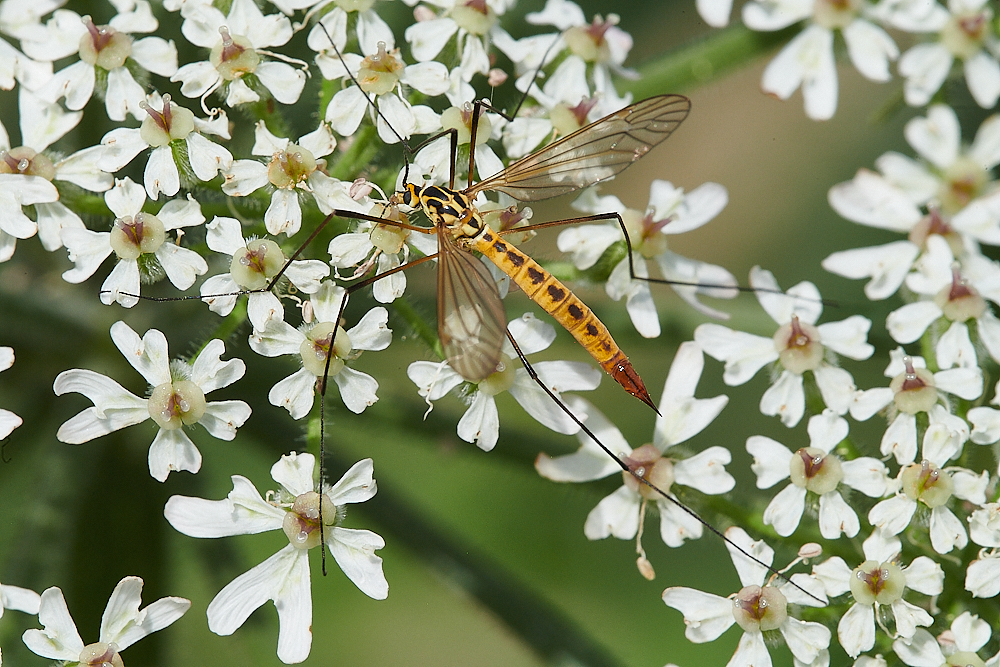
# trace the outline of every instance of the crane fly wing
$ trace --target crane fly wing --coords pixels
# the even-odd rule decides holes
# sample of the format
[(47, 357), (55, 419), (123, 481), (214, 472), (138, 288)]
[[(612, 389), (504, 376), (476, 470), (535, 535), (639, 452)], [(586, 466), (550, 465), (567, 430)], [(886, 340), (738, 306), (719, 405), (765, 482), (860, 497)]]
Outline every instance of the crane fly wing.
[(494, 279), (485, 265), (473, 255), (457, 247), (443, 232), (439, 231), (438, 244), (440, 253), (438, 271), (438, 329), (445, 356), (451, 367), (469, 382), (479, 382), (493, 373), (499, 363), (506, 330), (506, 318), (503, 304)]
[(662, 95), (641, 101), (609, 115), (517, 161), (498, 174), (474, 185), (464, 192), (474, 198), (478, 192), (493, 191), (503, 192), (520, 201), (534, 201), (562, 195), (612, 178), (640, 158), (653, 147), (668, 138), (686, 117), (690, 109), (690, 101), (681, 95)]

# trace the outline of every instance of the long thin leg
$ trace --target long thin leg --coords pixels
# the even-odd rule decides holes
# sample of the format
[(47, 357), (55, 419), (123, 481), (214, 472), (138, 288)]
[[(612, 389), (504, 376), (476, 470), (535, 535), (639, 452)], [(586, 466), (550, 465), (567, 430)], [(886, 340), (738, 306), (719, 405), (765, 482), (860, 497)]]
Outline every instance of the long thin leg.
[(592, 440), (627, 473), (631, 475), (639, 482), (652, 490), (698, 521), (710, 531), (748, 558), (760, 565), (825, 606), (826, 602), (803, 588), (768, 564), (763, 562), (749, 553), (743, 548), (728, 538), (693, 510), (682, 503), (672, 495), (662, 490), (634, 471), (616, 454), (600, 441), (579, 417), (573, 413), (565, 403), (540, 379), (508, 329), (507, 337), (518, 357), (524, 366), (529, 376), (580, 428)]
[[(330, 343), (327, 352), (323, 375), (318, 381), (320, 397), (320, 486), (322, 484), (325, 461), (325, 400), (328, 383), (330, 366), (332, 361), (337, 329), (343, 316), (350, 295), (376, 282), (381, 279), (436, 258), (438, 253), (419, 258), (365, 279), (345, 289), (338, 313), (334, 323), (335, 327), (330, 339)], [(326, 558), (325, 537), (321, 534), (321, 572), (326, 577)], [(323, 521), (322, 502), (319, 502), (319, 520), (321, 532), (325, 530)]]

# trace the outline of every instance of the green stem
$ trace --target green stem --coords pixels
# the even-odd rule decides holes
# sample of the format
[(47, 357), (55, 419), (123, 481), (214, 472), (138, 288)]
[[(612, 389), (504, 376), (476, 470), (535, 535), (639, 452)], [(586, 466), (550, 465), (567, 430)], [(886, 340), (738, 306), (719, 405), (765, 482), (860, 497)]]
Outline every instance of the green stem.
[(675, 50), (663, 54), (637, 67), (641, 77), (638, 81), (622, 83), (621, 88), (640, 99), (669, 91), (680, 92), (697, 87), (718, 79), (737, 67), (746, 65), (788, 39), (799, 30), (796, 25), (776, 32), (755, 32), (741, 24), (734, 24)]

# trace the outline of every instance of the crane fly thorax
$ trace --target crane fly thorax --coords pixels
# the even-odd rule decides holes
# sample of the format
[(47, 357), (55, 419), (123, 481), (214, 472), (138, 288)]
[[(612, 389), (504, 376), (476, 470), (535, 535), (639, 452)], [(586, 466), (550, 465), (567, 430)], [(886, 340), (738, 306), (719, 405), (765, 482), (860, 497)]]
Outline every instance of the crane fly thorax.
[(406, 194), (415, 205), (417, 201), (434, 226), (443, 226), (454, 239), (472, 238), (480, 234), (485, 226), (481, 214), (465, 194), (442, 186), (428, 186), (420, 188), (407, 183)]

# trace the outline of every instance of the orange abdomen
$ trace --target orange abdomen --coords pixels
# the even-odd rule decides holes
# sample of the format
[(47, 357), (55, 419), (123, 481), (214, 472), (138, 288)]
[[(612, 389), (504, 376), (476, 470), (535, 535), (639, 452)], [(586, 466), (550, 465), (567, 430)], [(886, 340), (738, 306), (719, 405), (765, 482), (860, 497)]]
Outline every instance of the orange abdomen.
[(501, 239), (488, 227), (484, 232), (474, 239), (474, 247), (486, 256), (511, 278), (521, 289), (564, 327), (604, 369), (629, 393), (656, 409), (641, 379), (627, 358), (615, 342), (606, 327), (585, 304), (557, 279), (517, 248)]

